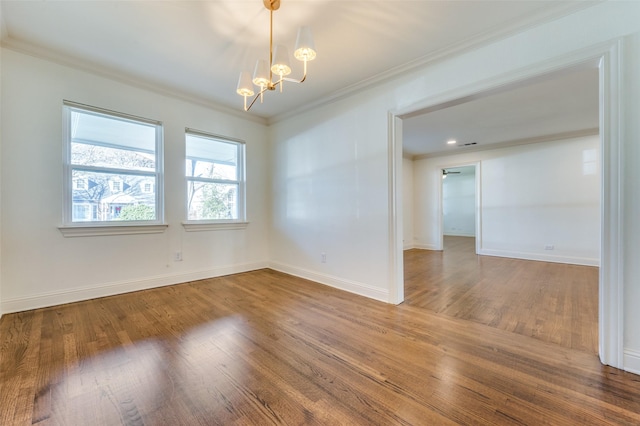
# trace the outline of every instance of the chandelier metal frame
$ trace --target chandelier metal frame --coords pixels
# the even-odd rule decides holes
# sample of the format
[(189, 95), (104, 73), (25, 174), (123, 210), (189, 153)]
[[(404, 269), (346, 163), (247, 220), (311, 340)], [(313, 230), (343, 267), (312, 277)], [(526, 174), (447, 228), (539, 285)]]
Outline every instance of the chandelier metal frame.
[[(291, 73), (287, 48), (281, 45), (273, 46), (273, 13), (280, 8), (280, 0), (263, 0), (263, 4), (270, 14), (269, 49), (269, 62), (258, 59), (252, 80), (248, 71), (241, 72), (236, 92), (244, 98), (244, 110), (248, 112), (259, 98), (262, 104), (264, 92), (273, 91), (279, 86), (281, 94), (284, 81), (295, 83), (303, 83), (307, 77), (307, 62), (312, 60), (317, 56), (309, 27), (301, 27), (298, 32), (294, 54), (295, 58), (303, 62), (303, 76), (299, 79), (285, 77)], [(256, 95), (253, 89), (253, 84), (261, 88)], [(248, 106), (247, 101), (250, 96), (254, 96)], [(274, 82), (274, 75), (279, 78)]]

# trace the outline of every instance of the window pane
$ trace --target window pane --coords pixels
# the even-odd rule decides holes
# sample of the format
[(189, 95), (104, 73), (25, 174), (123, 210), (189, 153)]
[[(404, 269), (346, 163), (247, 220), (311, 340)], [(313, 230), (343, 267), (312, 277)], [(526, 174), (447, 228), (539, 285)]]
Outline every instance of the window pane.
[(155, 153), (151, 153), (127, 150), (104, 146), (91, 145), (84, 143), (79, 143), (75, 141), (71, 143), (71, 163), (74, 165), (82, 165), (98, 167), (116, 168), (128, 170), (146, 170), (151, 171), (155, 170)]
[(78, 221), (88, 221), (92, 220), (91, 215), (91, 205), (83, 203), (74, 203), (73, 208), (73, 217)]
[(151, 153), (155, 152), (155, 146), (156, 126), (141, 122), (136, 122), (113, 116), (107, 116), (87, 111), (71, 110), (71, 138), (73, 142), (82, 142), (94, 145), (108, 146), (127, 150), (144, 151)]
[(237, 199), (238, 191), (238, 184), (205, 183), (201, 182), (188, 181), (188, 220), (203, 220), (238, 219)]
[(238, 180), (238, 143), (224, 142), (219, 140), (187, 134), (186, 139), (186, 175), (188, 176), (230, 180)]
[(119, 221), (156, 220), (157, 216), (155, 207), (156, 199), (154, 191), (146, 191), (147, 188), (155, 189), (155, 177), (151, 176), (130, 175), (79, 171), (80, 170), (72, 170), (73, 180), (83, 181), (87, 184), (82, 188), (74, 187), (72, 193), (72, 222), (91, 221)]
[(107, 116), (87, 111), (71, 110), (70, 122), (71, 150), (71, 163), (75, 165), (83, 165), (134, 170), (156, 170), (156, 126), (141, 122), (136, 122), (113, 116)]
[(186, 159), (186, 175), (189, 177), (199, 177), (212, 179), (237, 180), (237, 167), (234, 165), (223, 164), (200, 159), (192, 159)]

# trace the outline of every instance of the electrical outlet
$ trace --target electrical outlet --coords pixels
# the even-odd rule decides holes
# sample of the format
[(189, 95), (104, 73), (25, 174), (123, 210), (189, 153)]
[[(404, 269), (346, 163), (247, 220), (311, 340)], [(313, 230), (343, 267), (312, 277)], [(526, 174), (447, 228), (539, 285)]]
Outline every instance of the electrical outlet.
[(549, 245), (545, 245), (544, 249), (547, 250), (554, 250), (554, 245), (547, 244)]
[(327, 253), (323, 252), (321, 254), (321, 261), (322, 263), (326, 263), (326, 254)]
[(176, 261), (182, 261), (182, 253), (179, 251), (175, 251), (177, 252), (174, 252), (173, 260)]

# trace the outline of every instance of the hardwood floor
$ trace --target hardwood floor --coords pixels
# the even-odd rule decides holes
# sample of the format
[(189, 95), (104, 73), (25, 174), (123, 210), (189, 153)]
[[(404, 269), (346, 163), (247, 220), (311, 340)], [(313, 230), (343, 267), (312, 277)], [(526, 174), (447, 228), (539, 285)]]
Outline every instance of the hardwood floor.
[(228, 425), (232, 424), (415, 425), (482, 424), (625, 425), (640, 424), (640, 377), (601, 365), (595, 355), (408, 304), (397, 306), (377, 302), (270, 270), (246, 273), (3, 316), (0, 322), (0, 425)]
[(593, 267), (475, 255), (475, 238), (446, 236), (444, 240), (445, 251), (405, 250), (405, 303), (417, 307), (454, 317), (479, 323), (564, 346), (597, 354), (598, 338), (598, 268)]

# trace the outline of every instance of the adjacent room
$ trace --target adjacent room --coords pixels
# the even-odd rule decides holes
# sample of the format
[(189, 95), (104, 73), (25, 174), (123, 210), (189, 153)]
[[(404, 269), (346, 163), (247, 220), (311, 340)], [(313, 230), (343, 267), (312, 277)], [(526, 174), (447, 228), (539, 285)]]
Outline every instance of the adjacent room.
[(0, 425), (386, 424), (640, 424), (640, 285), (640, 221), (640, 143), (640, 3), (633, 1), (296, 1), (290, 0), (118, 2), (3, 0), (0, 4)]
[(403, 136), (404, 220), (403, 236), (405, 252), (405, 302), (432, 310), (593, 353), (598, 353), (598, 266), (600, 262), (600, 199), (599, 70), (597, 62), (590, 62), (463, 100), (408, 114), (403, 121)]

